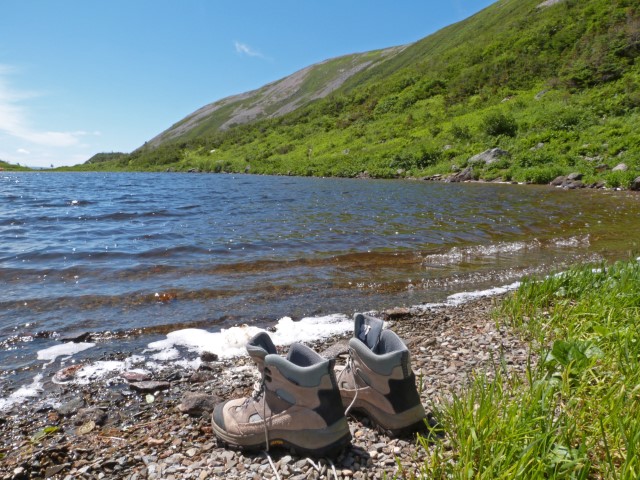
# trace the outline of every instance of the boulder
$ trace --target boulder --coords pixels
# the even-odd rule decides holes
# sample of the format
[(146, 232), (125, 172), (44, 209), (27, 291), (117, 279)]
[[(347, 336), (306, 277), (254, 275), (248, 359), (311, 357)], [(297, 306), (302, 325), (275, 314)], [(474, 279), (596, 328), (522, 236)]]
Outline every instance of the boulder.
[(409, 317), (411, 315), (411, 311), (409, 308), (401, 307), (393, 307), (395, 308), (388, 309), (383, 312), (386, 318), (395, 320), (397, 319)]
[(640, 176), (638, 176), (631, 182), (630, 186), (630, 190), (636, 191), (640, 191)]
[(214, 353), (206, 351), (200, 355), (201, 360), (204, 362), (213, 362), (218, 361), (218, 355)]
[(85, 400), (81, 397), (76, 397), (65, 403), (56, 408), (57, 413), (63, 417), (75, 415), (79, 410), (85, 406)]
[(75, 425), (81, 425), (90, 422), (94, 422), (94, 424), (99, 426), (104, 425), (108, 417), (107, 413), (103, 410), (99, 408), (95, 407), (91, 407), (79, 409), (76, 416), (75, 416), (73, 421)]
[(574, 181), (567, 181), (564, 185), (563, 183), (562, 188), (569, 189), (573, 189), (584, 188), (585, 184), (581, 181), (580, 180), (576, 180)]
[(628, 170), (628, 166), (624, 163), (621, 163), (612, 168), (612, 172), (621, 171), (623, 172)]
[(571, 189), (584, 188), (585, 184), (580, 180), (582, 178), (582, 174), (578, 173), (573, 173), (567, 176), (561, 176), (557, 177), (552, 181), (550, 183), (551, 186), (561, 187), (565, 189)]
[(505, 156), (510, 156), (509, 152), (498, 148), (492, 148), (494, 149), (487, 150), (472, 157), (468, 159), (468, 164), (480, 163), (484, 163), (485, 165), (489, 165), (498, 161)]
[(321, 352), (320, 351), (320, 355), (325, 358), (334, 359), (341, 355), (348, 354), (349, 350), (349, 345), (347, 340), (341, 340), (328, 347)]
[(84, 333), (73, 334), (66, 336), (62, 336), (58, 339), (62, 342), (67, 343), (79, 343), (86, 342), (90, 341), (91, 337), (91, 332), (82, 332)]
[(209, 371), (196, 371), (189, 377), (189, 381), (192, 383), (204, 383), (209, 381), (213, 379), (215, 377), (214, 376), (213, 372)]
[(199, 416), (213, 412), (215, 405), (221, 400), (216, 396), (199, 393), (189, 392), (184, 395), (181, 403), (178, 407), (179, 411), (194, 416)]
[(472, 167), (468, 167), (463, 170), (449, 177), (447, 181), (452, 183), (463, 182), (473, 180), (473, 172)]

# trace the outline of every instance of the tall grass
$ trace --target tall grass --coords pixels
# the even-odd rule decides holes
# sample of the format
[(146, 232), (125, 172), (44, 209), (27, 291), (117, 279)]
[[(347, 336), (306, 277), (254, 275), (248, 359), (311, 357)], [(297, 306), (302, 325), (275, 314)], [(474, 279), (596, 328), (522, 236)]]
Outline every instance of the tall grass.
[(499, 309), (498, 318), (530, 341), (531, 350), (539, 360), (529, 365), (524, 378), (512, 377), (497, 366), (495, 380), (479, 377), (461, 394), (435, 412), (446, 432), (445, 438), (432, 444), (422, 439), (428, 457), (419, 473), (425, 478), (505, 479), (518, 478), (577, 478), (638, 479), (640, 473), (640, 262), (630, 261), (610, 265), (580, 266), (541, 281), (527, 280)]

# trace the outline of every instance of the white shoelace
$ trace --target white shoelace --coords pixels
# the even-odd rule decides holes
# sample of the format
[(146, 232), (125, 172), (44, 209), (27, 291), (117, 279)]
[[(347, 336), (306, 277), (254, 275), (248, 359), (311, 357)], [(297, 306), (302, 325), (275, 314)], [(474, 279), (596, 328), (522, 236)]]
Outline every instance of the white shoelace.
[(353, 361), (351, 355), (350, 355), (347, 361), (347, 365), (340, 372), (338, 376), (337, 382), (340, 387), (340, 381), (343, 374), (346, 370), (353, 371), (352, 377), (353, 379), (353, 383), (355, 387), (355, 393), (354, 397), (345, 411), (344, 414), (346, 417), (355, 403), (357, 399), (359, 390), (358, 381), (357, 383), (356, 377), (357, 371), (353, 369)]
[[(260, 379), (255, 381), (253, 386), (253, 390), (250, 396), (246, 398), (244, 403), (246, 406), (248, 402), (252, 401), (256, 402), (259, 401), (260, 397), (265, 394), (265, 374), (263, 373)], [(265, 435), (265, 453), (268, 457), (271, 463), (271, 460), (267, 453), (269, 450), (269, 435), (267, 426), (266, 409), (266, 399), (263, 399), (262, 403), (263, 403), (262, 421)]]
[(264, 452), (263, 452), (268, 460), (273, 471), (277, 479), (277, 480), (281, 480), (281, 478), (277, 470), (276, 466), (273, 461), (271, 457), (267, 451), (266, 451)]

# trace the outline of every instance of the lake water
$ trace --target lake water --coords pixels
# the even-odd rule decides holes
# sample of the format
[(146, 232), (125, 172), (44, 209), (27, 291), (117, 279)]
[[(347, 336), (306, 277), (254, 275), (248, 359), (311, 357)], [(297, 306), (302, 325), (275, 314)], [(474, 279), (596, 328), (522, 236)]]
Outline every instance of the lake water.
[(420, 182), (196, 174), (1, 172), (0, 181), (0, 399), (39, 372), (59, 369), (64, 358), (40, 353), (60, 345), (59, 337), (85, 332), (94, 334), (85, 352), (75, 352), (74, 361), (108, 357), (116, 352), (143, 352), (150, 343), (165, 339), (168, 332), (190, 328), (213, 333), (237, 325), (271, 327), (283, 317), (317, 319), (336, 314), (348, 319), (354, 312), (443, 301), (453, 293), (481, 290), (512, 283), (526, 275), (541, 275), (578, 261), (625, 258), (637, 254), (640, 225), (640, 196), (629, 192), (567, 191), (545, 187), (487, 184), (448, 184)]

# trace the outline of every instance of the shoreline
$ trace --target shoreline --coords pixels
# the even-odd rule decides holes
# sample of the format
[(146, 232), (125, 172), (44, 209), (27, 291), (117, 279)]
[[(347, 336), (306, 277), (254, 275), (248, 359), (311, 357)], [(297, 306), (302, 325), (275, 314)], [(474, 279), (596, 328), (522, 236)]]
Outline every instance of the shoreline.
[[(308, 459), (277, 450), (271, 452), (274, 468), (264, 454), (243, 452), (219, 447), (212, 433), (208, 411), (216, 402), (249, 395), (258, 374), (247, 356), (218, 361), (202, 354), (200, 368), (195, 372), (176, 367), (157, 372), (143, 382), (134, 374), (117, 374), (86, 385), (56, 385), (50, 395), (53, 404), (48, 407), (39, 406), (33, 400), (0, 413), (0, 479), (11, 479), (43, 477), (64, 479), (79, 478), (121, 478), (134, 480), (146, 478), (276, 478), (274, 467), (283, 478), (333, 478), (333, 467), (339, 478), (379, 478), (397, 474), (400, 467), (410, 473), (418, 471), (425, 452), (412, 438), (393, 439), (370, 428), (367, 419), (349, 417), (349, 423), (353, 438), (351, 445), (330, 463), (321, 459)], [(436, 409), (464, 387), (473, 373), (485, 373), (490, 379), (497, 360), (513, 374), (523, 373), (530, 358), (527, 344), (504, 328), (497, 326), (491, 312), (509, 292), (478, 298), (459, 304), (442, 304), (422, 310), (399, 308), (387, 310), (380, 315), (408, 346), (422, 399), (428, 412)], [(343, 343), (351, 336), (351, 332), (308, 343), (317, 352), (340, 351)], [(338, 357), (337, 363), (342, 364), (345, 357)], [(277, 350), (284, 354), (286, 347)]]
[(175, 170), (95, 170), (75, 169), (71, 167), (58, 167), (54, 169), (7, 170), (3, 173), (39, 173), (43, 172), (60, 173), (107, 173), (116, 174), (120, 173), (189, 174), (237, 175), (286, 177), (336, 179), (405, 181), (438, 183), (462, 183), (533, 186), (555, 188), (563, 190), (599, 190), (609, 192), (640, 192), (640, 176), (636, 177), (630, 186), (626, 188), (620, 186), (614, 187), (606, 186), (604, 180), (599, 179), (589, 184), (585, 184), (580, 181), (582, 174), (573, 173), (559, 176), (549, 183), (542, 183), (507, 181), (500, 178), (493, 180), (467, 178), (459, 175), (463, 172), (444, 174), (439, 173), (420, 177), (408, 176), (382, 177), (369, 176), (366, 172), (353, 176), (314, 176), (294, 175), (287, 173), (268, 174), (264, 173), (236, 172), (222, 172), (206, 171), (197, 169)]

